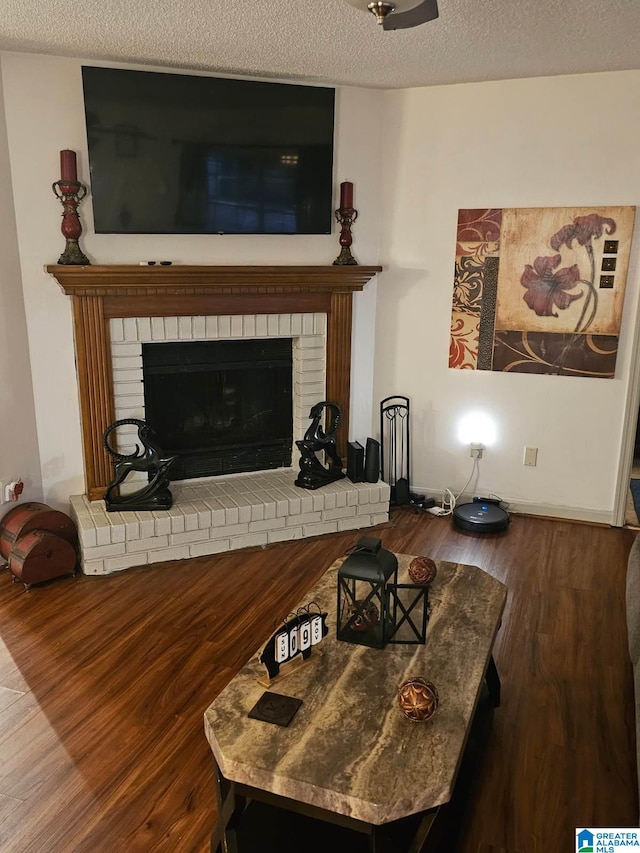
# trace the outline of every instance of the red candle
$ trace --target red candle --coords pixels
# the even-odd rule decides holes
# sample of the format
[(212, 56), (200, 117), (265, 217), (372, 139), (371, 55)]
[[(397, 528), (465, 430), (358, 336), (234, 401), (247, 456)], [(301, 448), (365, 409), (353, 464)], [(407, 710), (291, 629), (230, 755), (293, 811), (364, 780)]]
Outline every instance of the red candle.
[(76, 151), (66, 149), (61, 151), (60, 152), (61, 181), (77, 181)]
[(353, 208), (353, 183), (346, 181), (341, 183), (340, 188), (340, 208)]

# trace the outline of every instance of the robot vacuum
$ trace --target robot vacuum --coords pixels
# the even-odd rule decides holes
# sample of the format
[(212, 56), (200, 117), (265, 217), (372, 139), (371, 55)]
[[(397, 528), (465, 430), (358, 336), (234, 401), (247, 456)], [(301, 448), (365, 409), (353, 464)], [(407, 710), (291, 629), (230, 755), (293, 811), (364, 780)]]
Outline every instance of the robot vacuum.
[(508, 527), (510, 520), (508, 513), (501, 507), (499, 501), (485, 498), (476, 498), (471, 502), (456, 506), (452, 514), (454, 526), (462, 530), (479, 533), (490, 533), (502, 531)]

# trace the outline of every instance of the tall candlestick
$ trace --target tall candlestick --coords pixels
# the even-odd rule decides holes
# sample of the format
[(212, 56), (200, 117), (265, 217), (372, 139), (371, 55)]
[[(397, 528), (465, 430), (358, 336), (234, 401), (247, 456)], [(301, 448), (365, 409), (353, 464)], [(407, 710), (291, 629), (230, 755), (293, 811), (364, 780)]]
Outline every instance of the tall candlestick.
[(60, 172), (62, 181), (77, 181), (77, 173), (76, 152), (69, 149), (60, 150)]
[(90, 265), (90, 262), (79, 247), (79, 238), (83, 232), (78, 213), (78, 206), (87, 193), (87, 187), (77, 181), (77, 173), (76, 152), (69, 149), (60, 150), (60, 179), (52, 184), (52, 190), (63, 206), (61, 230), (66, 242), (64, 251), (58, 260), (58, 264)]
[(353, 208), (353, 183), (346, 181), (341, 183), (340, 188), (340, 209)]
[(333, 262), (334, 265), (357, 265), (357, 261), (353, 256), (351, 252), (352, 238), (351, 227), (357, 218), (359, 212), (353, 208), (353, 183), (346, 181), (341, 183), (340, 188), (340, 207), (335, 212), (336, 218), (341, 227), (341, 231), (339, 240), (341, 248), (340, 254)]

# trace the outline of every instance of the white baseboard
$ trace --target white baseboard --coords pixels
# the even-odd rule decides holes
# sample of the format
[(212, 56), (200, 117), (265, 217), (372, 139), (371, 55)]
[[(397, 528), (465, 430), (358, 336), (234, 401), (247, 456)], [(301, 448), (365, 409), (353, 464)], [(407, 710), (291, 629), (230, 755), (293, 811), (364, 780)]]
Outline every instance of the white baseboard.
[[(562, 505), (544, 504), (512, 499), (501, 495), (503, 506), (510, 512), (535, 516), (578, 521), (601, 524), (609, 526), (615, 526), (614, 513), (613, 509), (606, 510)], [(442, 497), (442, 490), (437, 490), (412, 484), (411, 491), (420, 494), (435, 498), (438, 503)], [(474, 494), (470, 494), (459, 497), (458, 503), (464, 503), (472, 500)]]

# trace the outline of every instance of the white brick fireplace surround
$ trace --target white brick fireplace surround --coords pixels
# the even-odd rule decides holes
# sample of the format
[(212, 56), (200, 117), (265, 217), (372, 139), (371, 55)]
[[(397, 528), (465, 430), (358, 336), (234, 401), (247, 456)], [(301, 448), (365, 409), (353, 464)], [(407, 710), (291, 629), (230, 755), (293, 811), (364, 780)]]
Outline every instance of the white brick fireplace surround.
[(349, 429), (352, 312), (352, 296), (382, 269), (374, 266), (218, 266), (182, 265), (155, 267), (133, 265), (50, 266), (46, 268), (72, 302), (76, 363), (81, 414), (86, 494), (71, 498), (73, 513), (78, 524), (83, 570), (88, 574), (103, 575), (139, 565), (219, 553), (235, 549), (372, 526), (388, 520), (390, 490), (386, 484), (351, 483), (346, 478), (313, 491), (294, 486), (298, 470), (296, 455), (291, 468), (171, 483), (174, 503), (167, 511), (106, 512), (102, 497), (113, 476), (112, 461), (103, 446), (103, 433), (116, 419), (144, 417), (142, 343), (278, 337), (291, 337), (293, 344), (293, 439), (301, 438), (309, 424), (309, 408), (324, 398), (339, 404), (344, 418), (337, 439), (344, 460)]
[[(285, 338), (292, 338), (293, 382), (293, 441), (302, 438), (309, 424), (309, 409), (324, 398), (326, 373), (326, 342), (327, 320), (325, 313), (285, 313), (281, 314), (245, 315), (115, 318), (110, 321), (112, 369), (116, 420), (131, 418), (145, 419), (143, 383), (142, 344), (150, 343), (191, 342)], [(119, 436), (136, 435), (136, 426), (118, 428)], [(122, 452), (133, 452), (133, 447), (122, 448)], [(145, 483), (145, 475), (140, 472), (139, 479)]]
[[(149, 563), (207, 555), (241, 548), (372, 526), (388, 520), (390, 491), (386, 484), (355, 484), (345, 479), (311, 492), (294, 486), (299, 456), (294, 444), (293, 466), (289, 469), (176, 482), (171, 487), (175, 502), (170, 511), (107, 512), (103, 501), (89, 501), (86, 496), (74, 496), (71, 501), (80, 539), (83, 571), (87, 574), (105, 574)], [(116, 419), (145, 418), (142, 361), (142, 344), (147, 343), (230, 340), (284, 337), (293, 339), (293, 440), (301, 439), (309, 424), (309, 409), (325, 396), (327, 318), (325, 313), (287, 313), (283, 314), (116, 318), (110, 320), (111, 358)], [(136, 427), (120, 427), (120, 438), (135, 440)], [(139, 473), (139, 482), (134, 488), (145, 482), (144, 473)], [(130, 452), (135, 448), (122, 446), (122, 452)]]

